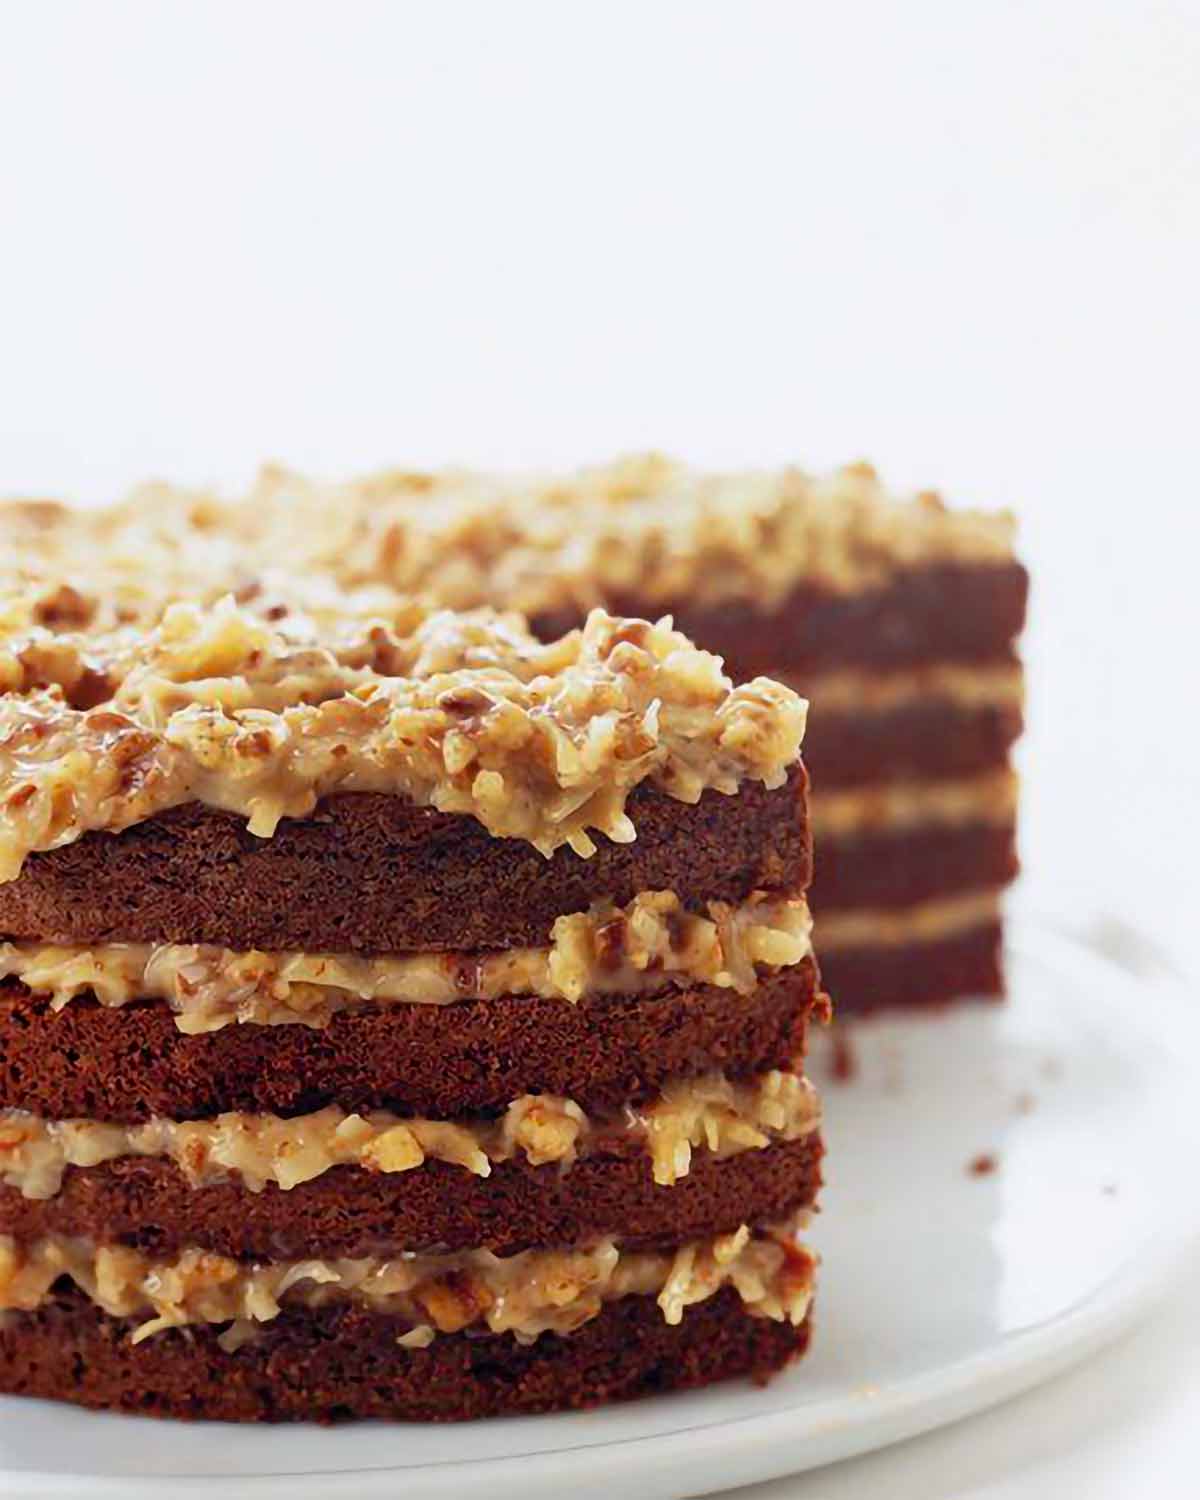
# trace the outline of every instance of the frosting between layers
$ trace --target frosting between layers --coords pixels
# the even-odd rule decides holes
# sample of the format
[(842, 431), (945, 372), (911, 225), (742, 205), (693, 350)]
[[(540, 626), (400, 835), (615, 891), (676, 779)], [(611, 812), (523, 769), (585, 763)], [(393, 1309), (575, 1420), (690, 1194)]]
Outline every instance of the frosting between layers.
[(661, 1253), (623, 1251), (610, 1239), (586, 1249), (530, 1250), (504, 1259), (486, 1251), (250, 1264), (191, 1248), (170, 1261), (156, 1261), (138, 1251), (55, 1235), (22, 1244), (0, 1235), (0, 1309), (32, 1311), (48, 1299), (58, 1278), (67, 1276), (110, 1317), (145, 1319), (131, 1336), (135, 1343), (166, 1329), (200, 1323), (230, 1323), (221, 1340), (233, 1349), (288, 1306), (317, 1306), (331, 1299), (350, 1297), (412, 1323), (400, 1344), (420, 1348), (437, 1335), (477, 1328), (531, 1342), (544, 1332), (570, 1333), (598, 1314), (605, 1302), (632, 1295), (655, 1296), (668, 1324), (679, 1324), (686, 1308), (732, 1285), (750, 1315), (800, 1324), (812, 1300), (815, 1259), (791, 1240), (789, 1229), (753, 1234), (745, 1224), (734, 1232)]
[(1020, 783), (1015, 772), (1007, 767), (975, 776), (934, 782), (881, 782), (866, 786), (817, 793), (812, 800), (811, 816), (816, 838), (851, 836), (868, 832), (912, 829), (926, 825), (956, 826), (980, 823), (1003, 825), (1015, 821)]
[(991, 888), (896, 909), (839, 910), (818, 915), (819, 940), (822, 952), (829, 953), (852, 949), (897, 946), (933, 941), (1000, 921), (1002, 896), (999, 890)]
[(707, 917), (684, 909), (673, 892), (645, 892), (623, 907), (598, 902), (588, 912), (565, 915), (554, 921), (550, 946), (489, 953), (430, 953), (385, 957), (252, 951), (240, 953), (208, 946), (119, 944), (58, 946), (33, 943), (0, 943), (0, 978), (15, 977), (35, 992), (49, 994), (56, 1010), (83, 994), (117, 1008), (141, 999), (164, 999), (172, 1006), (179, 1031), (194, 1035), (235, 1023), (325, 1025), (337, 1011), (365, 1005), (448, 1004), (469, 998), (530, 995), (576, 1002), (589, 995), (652, 992), (670, 984), (706, 983), (747, 993), (757, 984), (759, 969), (793, 966), (811, 954), (811, 919), (805, 900), (756, 893), (738, 906), (710, 902)]
[(166, 1158), (176, 1163), (190, 1186), (199, 1187), (236, 1178), (252, 1193), (271, 1183), (288, 1190), (342, 1164), (385, 1173), (405, 1173), (432, 1159), (450, 1163), (481, 1177), (489, 1177), (493, 1165), (523, 1154), (534, 1166), (555, 1163), (566, 1169), (594, 1146), (624, 1138), (639, 1143), (650, 1155), (655, 1183), (669, 1187), (688, 1174), (694, 1147), (722, 1158), (810, 1134), (820, 1124), (820, 1104), (811, 1083), (797, 1074), (772, 1070), (747, 1083), (734, 1083), (718, 1073), (671, 1083), (656, 1101), (627, 1109), (622, 1119), (591, 1121), (575, 1101), (552, 1095), (523, 1095), (495, 1120), (435, 1120), (399, 1117), (384, 1111), (348, 1115), (336, 1106), (292, 1118), (231, 1112), (209, 1120), (177, 1122), (159, 1117), (137, 1126), (90, 1120), (45, 1120), (22, 1110), (0, 1111), (0, 1180), (34, 1200), (54, 1197), (67, 1167), (88, 1168), (127, 1156)]
[(1011, 561), (1014, 525), (1009, 514), (949, 510), (934, 493), (895, 499), (865, 463), (815, 478), (796, 468), (705, 474), (653, 454), (626, 457), (606, 466), (561, 474), (381, 473), (347, 485), (320, 485), (274, 466), (240, 503), (156, 484), (96, 513), (28, 503), (0, 508), (0, 534), (26, 574), (69, 581), (65, 598), (49, 583), (37, 603), (51, 622), (90, 610), (146, 621), (172, 599), (216, 596), (267, 571), (326, 576), (342, 586), (387, 585), (459, 609), (497, 603), (531, 614), (586, 611), (615, 598), (637, 598), (647, 609), (738, 600), (770, 611), (803, 581), (840, 592), (879, 587), (904, 570), (939, 563), (982, 565)]
[(338, 638), (292, 617), (286, 633), (227, 597), (209, 609), (177, 603), (149, 633), (2, 640), (0, 708), (0, 880), (15, 879), (28, 853), (58, 847), (94, 830), (119, 831), (174, 806), (196, 801), (244, 815), (253, 834), (269, 838), (282, 818), (307, 816), (334, 790), (386, 793), (446, 812), (473, 816), (495, 836), (525, 839), (546, 856), (565, 843), (585, 858), (596, 850), (592, 832), (624, 844), (637, 836), (624, 805), (631, 790), (646, 780), (681, 802), (696, 803), (707, 788), (733, 794), (747, 778), (779, 787), (799, 754), (807, 706), (793, 691), (762, 677), (734, 689), (715, 656), (697, 649), (667, 622), (620, 620), (594, 610), (582, 630), (541, 646), (516, 617), (424, 613), (400, 635), (381, 619)]
[(802, 692), (819, 715), (848, 715), (883, 714), (931, 699), (966, 710), (1000, 707), (1022, 707), (1025, 697), (1023, 668), (1016, 662), (995, 666), (940, 663), (892, 671), (854, 669), (805, 675), (803, 681), (781, 669), (774, 673), (778, 679)]

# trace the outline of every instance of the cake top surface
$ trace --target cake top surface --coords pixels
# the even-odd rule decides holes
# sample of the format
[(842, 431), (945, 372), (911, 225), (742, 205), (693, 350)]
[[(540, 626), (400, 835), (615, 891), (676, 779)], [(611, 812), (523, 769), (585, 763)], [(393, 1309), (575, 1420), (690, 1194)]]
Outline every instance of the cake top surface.
[(157, 484), (145, 487), (120, 504), (89, 513), (33, 502), (0, 510), (0, 536), (46, 577), (92, 571), (101, 557), (106, 605), (145, 617), (166, 598), (193, 597), (202, 584), (213, 598), (277, 568), (289, 576), (316, 573), (355, 590), (382, 584), (458, 610), (486, 606), (582, 618), (591, 607), (619, 605), (646, 613), (735, 600), (769, 610), (802, 582), (841, 593), (883, 585), (905, 568), (942, 563), (985, 564), (1012, 559), (1013, 521), (1006, 513), (949, 509), (930, 492), (900, 500), (887, 492), (869, 465), (855, 465), (818, 478), (796, 468), (707, 474), (652, 454), (561, 475), (390, 471), (345, 484), (320, 484), (276, 466), (264, 469), (248, 495), (234, 501)]
[[(842, 593), (880, 585), (905, 568), (940, 562), (996, 562), (1012, 557), (1013, 522), (1007, 514), (951, 510), (930, 492), (905, 500), (888, 494), (869, 465), (854, 465), (817, 479), (796, 468), (719, 473), (698, 471), (658, 455), (642, 455), (565, 475), (380, 474), (341, 489), (346, 530), (338, 540), (343, 576), (356, 583), (381, 579), (456, 606), (501, 602), (533, 616), (636, 601), (638, 609), (654, 610), (737, 601), (761, 608), (775, 607), (801, 582)], [(259, 478), (257, 503), (267, 509), (321, 506), (321, 488), (285, 471), (267, 469)]]
[[(31, 551), (0, 601), (0, 881), (16, 878), (28, 853), (67, 844), (90, 830), (118, 830), (192, 800), (239, 812), (255, 835), (270, 837), (281, 818), (306, 816), (333, 791), (386, 792), (447, 812), (471, 815), (496, 836), (526, 839), (546, 855), (564, 843), (584, 857), (594, 851), (593, 831), (621, 843), (637, 836), (624, 805), (633, 788), (646, 781), (683, 802), (696, 802), (707, 788), (733, 794), (745, 779), (780, 786), (799, 754), (807, 705), (793, 691), (761, 677), (735, 689), (714, 658), (662, 621), (626, 620), (593, 610), (584, 627), (543, 645), (519, 616), (429, 609), (382, 590), (343, 596), (325, 579), (259, 581), (243, 594), (162, 605), (152, 557), (127, 570), (129, 603), (101, 589), (98, 602), (38, 571)], [(199, 565), (197, 592), (205, 596), (209, 581)]]

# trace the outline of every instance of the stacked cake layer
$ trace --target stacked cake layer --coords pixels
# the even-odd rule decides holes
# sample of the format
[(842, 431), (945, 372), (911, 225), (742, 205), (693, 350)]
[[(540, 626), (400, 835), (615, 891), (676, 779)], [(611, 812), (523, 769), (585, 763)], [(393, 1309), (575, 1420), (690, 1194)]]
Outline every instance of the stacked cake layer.
[(315, 620), (371, 614), (381, 584), (454, 609), (488, 606), (522, 611), (546, 641), (580, 625), (594, 606), (652, 619), (668, 614), (688, 636), (723, 658), (734, 682), (763, 673), (801, 688), (814, 707), (805, 756), (813, 773), (817, 866), (813, 898), (824, 970), (841, 1012), (1000, 992), (1000, 895), (1015, 873), (1016, 782), (1008, 757), (1022, 726), (1023, 678), (1014, 644), (1024, 622), (1028, 575), (1013, 554), (1013, 525), (1007, 514), (950, 510), (933, 494), (898, 501), (861, 465), (815, 480), (795, 470), (704, 475), (652, 456), (558, 477), (391, 473), (343, 486), (314, 485), (281, 470), (266, 470), (253, 493), (237, 503), (155, 486), (106, 511), (85, 515), (42, 504), (10, 509), (0, 520), (12, 554), (45, 561), (51, 578), (64, 557), (77, 563), (74, 588), (24, 586), (18, 597), (32, 622), (56, 630), (74, 620), (156, 618), (164, 599), (235, 592), (263, 612), (300, 606)]
[(814, 1262), (794, 1237), (820, 1186), (819, 1104), (801, 1069), (808, 1022), (822, 1010), (805, 896), (811, 864), (800, 749), (804, 701), (763, 678), (734, 689), (714, 660), (671, 629), (594, 612), (582, 632), (542, 645), (515, 619), (428, 613), (382, 593), (298, 610), (265, 584), (242, 588), (244, 601), (160, 606), (164, 576), (126, 574), (114, 549), (109, 593), (95, 597), (34, 567), (12, 587), (0, 657), (0, 1389), (128, 1410), (246, 1420), (375, 1416), (445, 1419), (577, 1405), (780, 1367), (807, 1343)]
[[(350, 584), (384, 581), (455, 606), (486, 604), (523, 610), (546, 639), (580, 622), (594, 605), (652, 618), (667, 614), (696, 642), (721, 656), (735, 682), (763, 673), (802, 688), (813, 707), (805, 754), (813, 776), (817, 865), (813, 894), (824, 973), (840, 1012), (1000, 992), (1000, 893), (1016, 873), (1015, 832), (1017, 789), (1008, 754), (1022, 727), (1023, 677), (1014, 644), (1024, 622), (1028, 575), (1012, 553), (1012, 520), (1004, 514), (949, 510), (932, 494), (901, 502), (885, 492), (871, 469), (859, 465), (818, 481), (794, 471), (709, 476), (652, 457), (567, 476), (521, 479), (469, 475), (386, 475), (337, 491), (337, 531), (317, 560)], [(252, 506), (231, 511), (222, 523), (278, 536), (284, 518), (324, 513), (330, 493), (278, 472), (265, 474)]]

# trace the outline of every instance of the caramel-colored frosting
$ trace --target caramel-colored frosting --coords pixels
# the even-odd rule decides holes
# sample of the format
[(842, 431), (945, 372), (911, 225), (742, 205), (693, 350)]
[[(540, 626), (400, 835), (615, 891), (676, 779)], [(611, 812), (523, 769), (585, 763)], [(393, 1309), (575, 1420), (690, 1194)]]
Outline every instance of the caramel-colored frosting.
[(1025, 696), (1024, 673), (1019, 663), (988, 664), (943, 662), (896, 669), (847, 668), (805, 675), (803, 680), (780, 669), (775, 675), (783, 682), (801, 690), (819, 716), (885, 714), (920, 704), (937, 702), (968, 711), (989, 708), (1023, 708)]
[(934, 941), (1000, 921), (1002, 895), (999, 890), (989, 888), (953, 896), (935, 899), (900, 908), (836, 910), (820, 915), (817, 926), (821, 952), (830, 953), (860, 948), (887, 947)]
[(85, 994), (112, 1008), (150, 997), (169, 1002), (179, 1030), (194, 1035), (236, 1023), (325, 1025), (341, 1009), (402, 1004), (448, 1004), (471, 998), (532, 995), (574, 1002), (593, 995), (650, 993), (671, 984), (709, 984), (748, 993), (757, 984), (760, 972), (798, 964), (811, 953), (811, 919), (805, 900), (757, 893), (737, 906), (709, 902), (707, 915), (685, 910), (673, 892), (643, 893), (622, 908), (607, 902), (555, 920), (549, 946), (487, 953), (419, 953), (389, 957), (261, 951), (235, 952), (210, 946), (117, 944), (63, 946), (34, 943), (0, 943), (0, 978), (15, 977), (37, 993), (48, 994), (55, 1010)]
[(807, 705), (792, 691), (761, 677), (734, 689), (715, 658), (669, 627), (593, 612), (583, 629), (541, 646), (516, 617), (409, 611), (398, 629), (382, 619), (325, 632), (293, 615), (283, 628), (227, 597), (211, 607), (172, 604), (154, 628), (54, 634), (46, 625), (20, 626), (0, 641), (0, 881), (16, 878), (28, 853), (65, 845), (91, 830), (116, 832), (176, 805), (197, 801), (244, 815), (251, 833), (269, 838), (282, 818), (308, 816), (322, 797), (336, 791), (378, 792), (477, 819), (495, 836), (526, 839), (547, 856), (564, 843), (586, 858), (594, 851), (593, 833), (621, 843), (637, 837), (625, 806), (632, 789), (646, 781), (678, 800), (694, 804), (707, 789), (733, 794), (746, 779), (780, 786), (798, 756)]
[(552, 1095), (523, 1095), (496, 1119), (435, 1120), (397, 1116), (383, 1110), (351, 1115), (334, 1106), (294, 1118), (231, 1112), (209, 1120), (176, 1121), (160, 1118), (133, 1125), (84, 1119), (46, 1120), (22, 1110), (0, 1111), (0, 1180), (33, 1200), (54, 1197), (67, 1167), (88, 1168), (127, 1156), (165, 1158), (176, 1164), (191, 1187), (199, 1187), (235, 1178), (254, 1193), (273, 1183), (286, 1191), (339, 1165), (400, 1174), (437, 1159), (484, 1178), (494, 1166), (521, 1154), (535, 1166), (554, 1163), (566, 1169), (598, 1143), (629, 1139), (647, 1151), (656, 1183), (670, 1187), (689, 1173), (695, 1148), (722, 1158), (811, 1134), (821, 1122), (818, 1096), (805, 1077), (775, 1070), (747, 1082), (734, 1082), (718, 1073), (670, 1082), (661, 1096), (614, 1119), (591, 1120), (575, 1101)]
[[(69, 577), (74, 588), (124, 618), (152, 613), (163, 601), (255, 584), (264, 572), (328, 576), (343, 588), (384, 585), (457, 609), (496, 605), (529, 613), (579, 615), (617, 599), (632, 599), (645, 611), (736, 601), (771, 610), (801, 581), (842, 592), (880, 586), (905, 569), (938, 563), (989, 564), (1012, 558), (1013, 522), (1007, 514), (948, 509), (934, 493), (901, 499), (889, 493), (866, 463), (814, 477), (794, 468), (708, 474), (650, 453), (595, 468), (555, 474), (392, 471), (344, 484), (319, 484), (277, 467), (266, 468), (249, 494), (236, 502), (160, 485), (148, 486), (125, 502), (93, 513), (34, 503), (0, 510), (0, 537), (43, 579)], [(104, 567), (96, 589), (80, 585), (90, 565)]]
[(960, 827), (976, 824), (1002, 826), (1015, 821), (1020, 783), (1016, 772), (1007, 767), (972, 776), (936, 781), (884, 781), (862, 786), (829, 789), (814, 796), (811, 814), (817, 839), (833, 836), (852, 837), (862, 833), (902, 831), (926, 827)]
[(597, 1315), (606, 1302), (633, 1295), (655, 1297), (667, 1323), (679, 1324), (687, 1307), (733, 1286), (750, 1315), (799, 1324), (806, 1316), (813, 1293), (814, 1259), (784, 1231), (754, 1234), (744, 1225), (735, 1232), (665, 1252), (629, 1252), (608, 1239), (588, 1248), (527, 1251), (504, 1259), (482, 1250), (443, 1254), (407, 1254), (391, 1259), (368, 1258), (249, 1264), (191, 1248), (171, 1260), (156, 1260), (136, 1250), (55, 1235), (24, 1244), (0, 1235), (0, 1309), (31, 1311), (43, 1304), (58, 1278), (67, 1276), (110, 1317), (144, 1319), (131, 1336), (135, 1343), (167, 1329), (195, 1324), (230, 1323), (222, 1341), (232, 1349), (290, 1305), (317, 1306), (331, 1299), (350, 1297), (411, 1323), (403, 1345), (420, 1348), (436, 1336), (476, 1328), (510, 1335), (527, 1344), (546, 1331), (569, 1334)]
[(887, 493), (871, 466), (859, 463), (818, 478), (794, 468), (710, 474), (650, 453), (575, 473), (521, 475), (384, 473), (332, 489), (278, 469), (265, 470), (248, 505), (269, 516), (322, 516), (332, 507), (343, 519), (319, 560), (351, 584), (383, 582), (459, 608), (496, 601), (531, 614), (586, 610), (616, 598), (634, 598), (646, 609), (737, 601), (774, 608), (801, 580), (845, 592), (881, 585), (906, 568), (938, 562), (992, 563), (1012, 558), (1013, 521), (1007, 514), (950, 510), (930, 492), (904, 500)]

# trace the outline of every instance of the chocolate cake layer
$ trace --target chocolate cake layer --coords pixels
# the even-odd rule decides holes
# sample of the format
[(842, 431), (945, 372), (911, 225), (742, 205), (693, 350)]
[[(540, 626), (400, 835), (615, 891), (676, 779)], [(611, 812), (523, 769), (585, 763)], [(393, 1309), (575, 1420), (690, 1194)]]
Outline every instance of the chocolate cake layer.
[(439, 1118), (500, 1112), (522, 1093), (561, 1093), (597, 1115), (658, 1093), (669, 1079), (722, 1070), (731, 1076), (790, 1066), (802, 1053), (818, 980), (812, 959), (764, 978), (747, 996), (717, 986), (669, 987), (656, 996), (598, 997), (573, 1005), (565, 1000), (509, 996), (442, 1006), (412, 1004), (339, 1013), (323, 1028), (242, 1024), (195, 1036), (181, 1034), (167, 1005), (150, 1001), (113, 1010), (80, 998), (58, 1012), (15, 982), (0, 985), (0, 1107), (32, 1109), (46, 1118), (82, 1117), (133, 1122), (159, 1116), (175, 1119), (207, 1118), (229, 1110), (297, 1115), (336, 1103), (348, 1111), (378, 1108)]
[(838, 997), (837, 1012), (839, 1019), (888, 1007), (940, 1006), (960, 997), (998, 997), (1004, 992), (1000, 924), (992, 922), (931, 941), (833, 951), (823, 959), (822, 967), (833, 994)]
[(627, 803), (638, 837), (629, 845), (603, 841), (590, 859), (562, 846), (548, 859), (523, 840), (495, 838), (472, 817), (446, 814), (377, 794), (339, 794), (327, 799), (316, 817), (284, 821), (270, 839), (251, 836), (242, 817), (192, 803), (114, 834), (92, 833), (69, 845), (28, 857), (19, 879), (0, 885), (0, 937), (69, 943), (128, 942), (209, 944), (234, 949), (388, 953), (427, 950), (499, 949), (545, 944), (555, 919), (605, 897), (623, 905), (642, 891), (675, 890), (685, 905), (702, 909), (708, 900), (737, 903), (755, 889), (798, 891), (807, 881), (812, 862), (803, 806), (805, 773), (797, 766), (779, 789), (748, 782), (735, 797), (707, 791), (696, 805), (685, 804), (643, 784)]
[[(791, 676), (828, 671), (834, 666), (863, 665), (894, 668), (936, 661), (980, 662), (1010, 657), (1010, 644), (1023, 628), (1028, 590), (1027, 571), (1016, 562), (927, 565), (906, 570), (887, 586), (844, 594), (802, 583), (777, 607), (766, 613), (752, 600), (693, 606), (685, 600), (649, 610), (653, 618), (671, 612), (677, 627), (706, 649), (724, 657), (727, 671), (735, 681), (786, 671)], [(534, 618), (534, 631), (546, 641), (581, 623), (577, 615), (557, 614)], [(607, 600), (614, 613), (646, 614), (645, 602), (631, 596)]]
[(272, 1184), (255, 1194), (236, 1181), (192, 1188), (173, 1162), (126, 1157), (97, 1167), (68, 1169), (59, 1194), (43, 1201), (23, 1198), (16, 1188), (0, 1186), (0, 1233), (27, 1239), (54, 1232), (166, 1254), (194, 1245), (237, 1259), (268, 1260), (389, 1255), (403, 1250), (486, 1249), (502, 1255), (540, 1246), (586, 1243), (611, 1236), (628, 1248), (661, 1248), (734, 1230), (743, 1222), (772, 1225), (813, 1204), (820, 1184), (821, 1139), (814, 1135), (721, 1159), (701, 1149), (694, 1153), (690, 1172), (668, 1188), (654, 1184), (648, 1152), (636, 1145), (583, 1157), (564, 1173), (558, 1164), (535, 1167), (522, 1157), (497, 1165), (487, 1179), (435, 1160), (403, 1173), (382, 1174), (341, 1166), (285, 1192)]
[(820, 941), (819, 912), (837, 910), (902, 907), (943, 895), (1005, 885), (1018, 871), (1014, 826), (981, 824), (962, 826), (921, 826), (886, 832), (856, 834), (852, 837), (828, 836), (820, 839), (811, 894), (812, 907), (818, 914), (815, 944), (822, 953), (822, 971), (831, 994), (840, 1002), (841, 994), (829, 976)]
[(109, 1318), (76, 1291), (65, 1291), (34, 1313), (13, 1315), (0, 1329), (0, 1390), (138, 1414), (243, 1421), (333, 1421), (358, 1417), (443, 1421), (587, 1406), (747, 1375), (763, 1381), (807, 1347), (810, 1319), (798, 1327), (747, 1315), (735, 1290), (726, 1289), (687, 1310), (679, 1326), (667, 1325), (653, 1297), (629, 1297), (607, 1304), (595, 1318), (569, 1337), (546, 1333), (527, 1346), (508, 1335), (438, 1337), (424, 1350), (399, 1347), (405, 1324), (348, 1302), (310, 1310), (286, 1310), (250, 1342), (230, 1354), (219, 1348), (217, 1327), (164, 1332), (133, 1347), (128, 1338), (137, 1323)]
[[(804, 743), (807, 762), (817, 768), (817, 795), (826, 788), (923, 778), (930, 780), (971, 776), (1006, 765), (1008, 750), (1023, 730), (1022, 710), (1011, 703), (965, 708), (933, 697), (882, 713), (822, 713), (819, 696), (815, 698)], [(825, 848), (821, 840), (818, 858)]]

